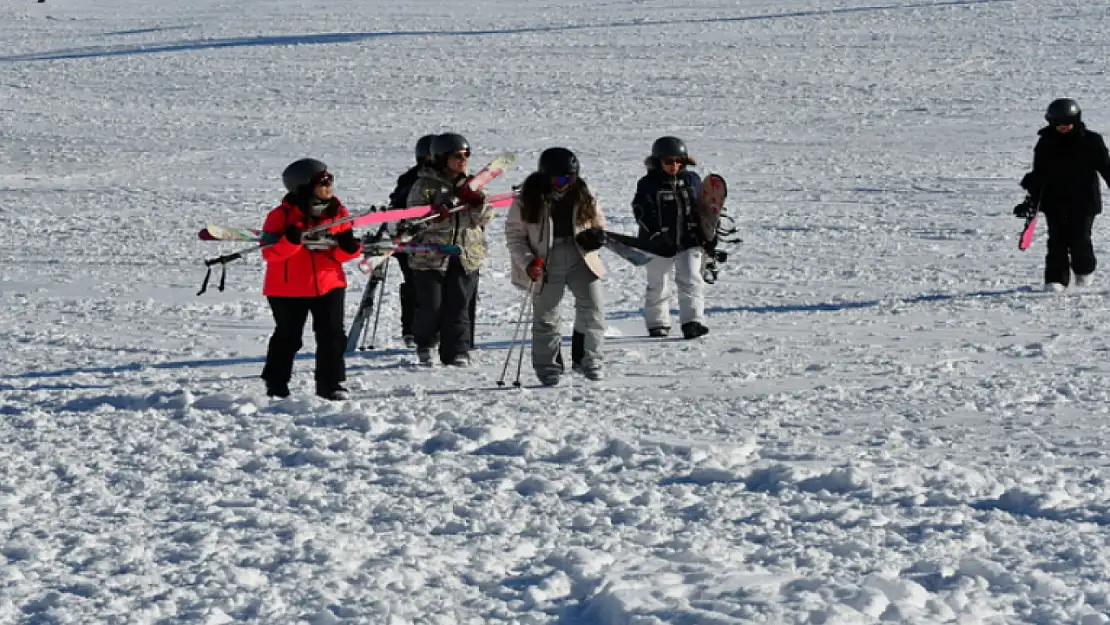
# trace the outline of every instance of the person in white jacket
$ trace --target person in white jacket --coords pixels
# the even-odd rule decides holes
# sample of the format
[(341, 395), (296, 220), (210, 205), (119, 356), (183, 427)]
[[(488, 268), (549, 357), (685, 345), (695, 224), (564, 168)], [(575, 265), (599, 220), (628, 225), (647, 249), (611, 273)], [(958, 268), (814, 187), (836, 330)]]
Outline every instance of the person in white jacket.
[(511, 255), (513, 284), (532, 293), (533, 313), (532, 362), (538, 379), (545, 387), (559, 384), (564, 368), (560, 346), (561, 340), (559, 303), (568, 287), (575, 299), (575, 317), (572, 344), (572, 368), (591, 380), (602, 380), (602, 353), (605, 327), (602, 281), (604, 270), (598, 251), (605, 222), (600, 206), (579, 174), (579, 163), (575, 154), (566, 148), (555, 147), (544, 150), (539, 159), (538, 170), (526, 179), (508, 214), (505, 228), (507, 244)]

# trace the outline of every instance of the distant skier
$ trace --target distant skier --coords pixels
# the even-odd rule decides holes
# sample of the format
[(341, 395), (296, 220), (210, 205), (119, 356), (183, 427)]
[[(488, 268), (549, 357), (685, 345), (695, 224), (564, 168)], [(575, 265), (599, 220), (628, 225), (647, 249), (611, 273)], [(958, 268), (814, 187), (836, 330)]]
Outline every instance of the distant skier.
[(295, 354), (302, 346), (302, 334), (307, 317), (311, 312), (317, 345), (315, 374), (316, 394), (330, 400), (344, 400), (349, 393), (341, 384), (346, 379), (344, 355), (346, 336), (343, 328), (346, 281), (343, 263), (360, 256), (361, 249), (350, 224), (343, 224), (321, 236), (305, 236), (304, 230), (348, 216), (348, 211), (333, 193), (334, 177), (323, 162), (313, 159), (303, 159), (290, 164), (281, 175), (287, 192), (279, 205), (268, 214), (263, 226), (262, 242), (272, 244), (261, 251), (266, 263), (263, 291), (269, 302), (276, 325), (269, 342), (265, 364), (261, 377), (265, 380), (268, 396), (288, 397)]
[(681, 328), (684, 338), (693, 340), (710, 332), (704, 322), (704, 296), (705, 284), (701, 272), (704, 249), (697, 223), (697, 215), (701, 186), (701, 177), (687, 167), (696, 165), (682, 139), (665, 135), (653, 143), (650, 155), (645, 161), (648, 173), (639, 180), (632, 204), (634, 215), (640, 227), (639, 236), (655, 248), (676, 252), (673, 258), (657, 257), (647, 265), (647, 287), (645, 299), (645, 319), (649, 335), (653, 337), (666, 337), (671, 329), (670, 302), (675, 284), (677, 288)]
[[(483, 193), (469, 189), (467, 172), (471, 153), (469, 142), (463, 136), (455, 133), (445, 133), (435, 137), (431, 143), (432, 165), (422, 168), (408, 196), (407, 206), (432, 205), (439, 216), (412, 240), (417, 242), (439, 244), (457, 244), (463, 249), (460, 255), (448, 257), (413, 254), (410, 259), (416, 291), (416, 309), (414, 332), (419, 362), (431, 366), (437, 333), (439, 338), (438, 349), (441, 363), (455, 366), (469, 366), (472, 335), (470, 313), (476, 293), (480, 266), (487, 254), (484, 226), (492, 220), (493, 214)], [(449, 208), (457, 202), (464, 207), (452, 213)]]
[[(415, 289), (409, 255), (405, 253), (394, 253), (392, 257), (397, 260), (403, 276), (403, 282), (399, 287), (401, 310), (401, 325), (404, 344), (409, 348), (416, 348), (416, 343), (413, 330), (416, 302)], [(411, 188), (418, 178), (420, 170), (432, 164), (431, 145), (435, 135), (424, 135), (415, 144), (415, 156), (416, 164), (399, 176), (394, 190), (390, 195), (390, 208), (404, 208), (408, 206), (407, 199)]]
[(532, 361), (538, 379), (545, 387), (558, 384), (564, 369), (561, 353), (560, 302), (568, 287), (575, 299), (575, 317), (572, 338), (572, 367), (591, 380), (602, 380), (602, 350), (605, 330), (602, 283), (604, 269), (597, 250), (601, 247), (600, 232), (606, 225), (600, 206), (579, 174), (579, 162), (575, 154), (566, 148), (554, 147), (541, 152), (537, 170), (526, 178), (506, 218), (505, 235), (512, 262), (512, 281), (515, 286), (532, 291), (533, 311)]
[(1057, 99), (1049, 104), (1045, 116), (1048, 125), (1038, 132), (1040, 138), (1035, 146), (1033, 169), (1020, 181), (1045, 217), (1048, 229), (1047, 255), (1044, 276), (1046, 288), (1061, 292), (1069, 285), (1072, 270), (1075, 274), (1076, 285), (1081, 287), (1090, 285), (1097, 263), (1091, 239), (1094, 218), (1102, 211), (1098, 174), (1110, 185), (1110, 156), (1102, 136), (1086, 127), (1081, 118), (1081, 111), (1077, 101), (1070, 99)]

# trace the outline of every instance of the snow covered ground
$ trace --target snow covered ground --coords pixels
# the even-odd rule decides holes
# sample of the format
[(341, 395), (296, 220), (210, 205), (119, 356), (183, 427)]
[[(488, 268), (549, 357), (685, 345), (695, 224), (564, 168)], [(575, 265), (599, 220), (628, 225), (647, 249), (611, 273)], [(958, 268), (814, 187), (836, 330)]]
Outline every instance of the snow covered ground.
[[(1110, 129), (1110, 8), (1076, 0), (690, 0), (263, 1), (11, 0), (0, 9), (0, 623), (617, 624), (1109, 623), (1110, 619), (1110, 347), (1106, 284), (1057, 296), (1037, 292), (1044, 244), (1019, 254), (1014, 206), (1044, 106), (1054, 97), (1077, 97), (1093, 129)], [(337, 175), (337, 193), (352, 209), (382, 202), (420, 134), (450, 130), (466, 133), (480, 162), (507, 148), (521, 154), (521, 165), (492, 189), (522, 180), (543, 148), (560, 144), (575, 149), (616, 230), (632, 231), (628, 202), (653, 138), (682, 135), (705, 166), (727, 176), (742, 239), (709, 296), (710, 335), (697, 343), (644, 337), (641, 273), (610, 255), (608, 381), (539, 389), (526, 364), (523, 389), (496, 386), (521, 299), (509, 285), (500, 219), (491, 228), (492, 258), (483, 273), (476, 368), (422, 370), (399, 344), (395, 291), (387, 298), (378, 349), (348, 361), (353, 401), (332, 404), (311, 396), (311, 354), (299, 361), (292, 399), (269, 401), (257, 379), (271, 322), (259, 289), (262, 265), (256, 258), (230, 266), (227, 290), (196, 297), (205, 258), (234, 247), (195, 240), (207, 221), (256, 226), (280, 196), (280, 169), (302, 155), (322, 158)], [(1104, 222), (1099, 222), (1095, 249), (1106, 255)], [(351, 267), (353, 301), (366, 280)]]

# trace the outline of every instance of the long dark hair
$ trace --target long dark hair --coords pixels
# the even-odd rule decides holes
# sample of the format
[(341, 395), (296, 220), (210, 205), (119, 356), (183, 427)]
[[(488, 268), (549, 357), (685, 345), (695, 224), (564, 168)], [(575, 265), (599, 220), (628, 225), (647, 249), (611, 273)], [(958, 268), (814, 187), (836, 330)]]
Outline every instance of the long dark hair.
[[(544, 196), (554, 191), (550, 176), (541, 172), (534, 172), (527, 177), (522, 185), (520, 193), (522, 218), (525, 222), (534, 224), (539, 223), (543, 216), (545, 201)], [(596, 222), (599, 212), (596, 200), (590, 192), (586, 181), (581, 178), (577, 178), (566, 192), (571, 200), (572, 205), (578, 206), (577, 216), (578, 226), (587, 226)]]
[[(308, 194), (289, 193), (283, 198), (283, 202), (297, 207), (306, 218), (310, 219), (314, 218), (311, 211), (312, 205), (317, 201), (315, 196), (310, 190)], [(341, 203), (337, 198), (333, 196), (326, 203), (326, 207), (320, 217), (321, 220), (326, 219), (332, 219), (337, 217)]]

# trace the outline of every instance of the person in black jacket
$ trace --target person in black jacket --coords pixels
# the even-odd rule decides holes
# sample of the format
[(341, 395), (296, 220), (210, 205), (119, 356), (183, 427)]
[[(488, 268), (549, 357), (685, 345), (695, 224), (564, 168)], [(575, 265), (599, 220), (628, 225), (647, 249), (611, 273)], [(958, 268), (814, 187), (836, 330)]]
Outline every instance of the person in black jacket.
[[(392, 256), (397, 260), (403, 276), (403, 282), (399, 287), (402, 333), (405, 346), (411, 349), (416, 347), (413, 331), (413, 324), (415, 316), (416, 300), (413, 277), (408, 254), (396, 253)], [(418, 179), (420, 170), (432, 164), (431, 144), (436, 135), (426, 135), (417, 140), (415, 147), (416, 164), (398, 177), (396, 185), (390, 196), (390, 209), (407, 208), (407, 198), (412, 186)]]
[(671, 329), (670, 299), (677, 285), (681, 327), (684, 338), (693, 339), (709, 333), (704, 317), (704, 295), (705, 285), (701, 272), (703, 244), (697, 222), (698, 203), (701, 191), (701, 180), (698, 174), (687, 168), (696, 164), (683, 141), (677, 137), (665, 136), (652, 143), (651, 156), (644, 161), (648, 171), (638, 182), (632, 205), (634, 215), (639, 225), (639, 237), (661, 253), (647, 265), (647, 285), (644, 314), (649, 336), (666, 337)]
[(1078, 103), (1071, 99), (1057, 99), (1049, 104), (1045, 117), (1049, 125), (1039, 131), (1040, 138), (1035, 146), (1033, 169), (1021, 180), (1021, 186), (1027, 190), (1033, 202), (1045, 216), (1048, 229), (1047, 253), (1044, 280), (1050, 290), (1061, 291), (1069, 285), (1071, 274), (1074, 270), (1077, 286), (1088, 286), (1097, 264), (1091, 237), (1094, 218), (1102, 211), (1098, 175), (1110, 184), (1110, 156), (1102, 136), (1085, 126)]

